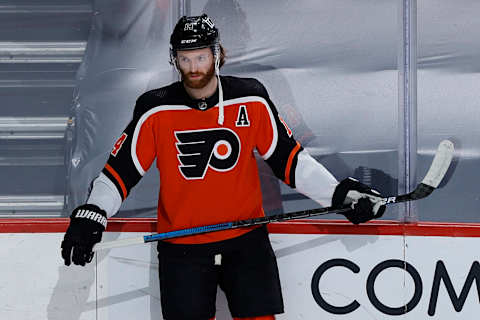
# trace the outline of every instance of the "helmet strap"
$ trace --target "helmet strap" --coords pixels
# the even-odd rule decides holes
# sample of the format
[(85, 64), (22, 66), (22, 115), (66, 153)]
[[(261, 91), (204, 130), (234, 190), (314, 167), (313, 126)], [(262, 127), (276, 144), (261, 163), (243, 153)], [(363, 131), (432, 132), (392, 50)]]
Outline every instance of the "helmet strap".
[(219, 108), (218, 123), (219, 125), (223, 125), (224, 121), (224, 109), (223, 96), (223, 92), (220, 77), (220, 46), (217, 42), (214, 47), (215, 69), (215, 71), (217, 78), (219, 94)]

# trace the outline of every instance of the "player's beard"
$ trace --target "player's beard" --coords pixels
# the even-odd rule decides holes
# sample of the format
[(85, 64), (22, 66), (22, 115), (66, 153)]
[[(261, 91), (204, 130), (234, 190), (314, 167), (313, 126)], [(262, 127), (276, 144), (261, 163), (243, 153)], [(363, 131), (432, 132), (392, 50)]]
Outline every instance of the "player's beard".
[[(181, 74), (182, 78), (183, 81), (186, 86), (193, 89), (200, 89), (206, 86), (215, 75), (215, 71), (214, 66), (212, 63), (211, 66), (207, 73), (200, 72), (192, 73), (185, 73), (180, 69)], [(200, 77), (195, 79), (190, 78), (193, 75), (200, 75)]]

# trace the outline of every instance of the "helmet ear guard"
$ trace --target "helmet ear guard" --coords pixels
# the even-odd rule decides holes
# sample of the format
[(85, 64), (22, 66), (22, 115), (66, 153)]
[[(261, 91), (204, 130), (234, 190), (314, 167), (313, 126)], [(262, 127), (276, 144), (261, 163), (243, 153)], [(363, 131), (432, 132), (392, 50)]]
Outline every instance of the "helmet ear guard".
[(173, 49), (171, 43), (169, 46), (169, 63), (178, 71), (176, 55), (176, 53)]

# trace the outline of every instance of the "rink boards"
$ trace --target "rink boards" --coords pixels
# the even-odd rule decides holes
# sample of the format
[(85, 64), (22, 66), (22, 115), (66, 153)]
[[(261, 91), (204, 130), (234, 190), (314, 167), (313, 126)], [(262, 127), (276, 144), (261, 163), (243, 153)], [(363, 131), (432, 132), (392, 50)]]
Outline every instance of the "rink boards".
[[(276, 319), (475, 319), (480, 311), (479, 298), (480, 267), (479, 262), (480, 226), (472, 224), (442, 224), (402, 225), (392, 222), (373, 223), (358, 227), (340, 222), (325, 222), (302, 221), (293, 223), (270, 224), (271, 240), (278, 260), (285, 304), (285, 313)], [(19, 221), (4, 221), (0, 226), (2, 273), (0, 280), (0, 319), (161, 319), (161, 313), (157, 275), (158, 270), (155, 246), (150, 244), (114, 249), (103, 252), (87, 267), (64, 267), (60, 255), (60, 244), (67, 221), (58, 219), (49, 224), (37, 225)], [(152, 222), (112, 224), (112, 230), (139, 231), (144, 232), (109, 232), (104, 234), (104, 241), (142, 235), (151, 228)], [(219, 292), (217, 300), (217, 320), (230, 319), (224, 294)]]

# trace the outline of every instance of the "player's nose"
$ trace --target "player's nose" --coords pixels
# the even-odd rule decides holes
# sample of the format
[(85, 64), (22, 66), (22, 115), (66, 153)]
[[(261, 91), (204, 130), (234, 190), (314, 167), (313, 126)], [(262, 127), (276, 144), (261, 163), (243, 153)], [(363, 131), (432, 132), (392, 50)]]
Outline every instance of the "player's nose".
[(198, 68), (198, 66), (196, 62), (192, 61), (190, 65), (190, 72), (195, 73), (197, 72)]

